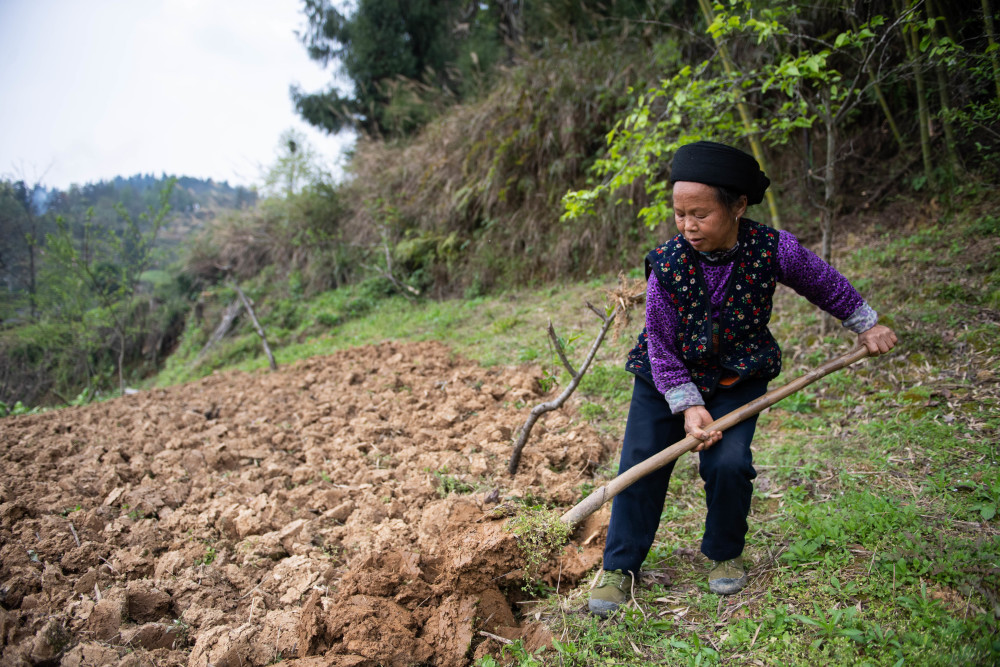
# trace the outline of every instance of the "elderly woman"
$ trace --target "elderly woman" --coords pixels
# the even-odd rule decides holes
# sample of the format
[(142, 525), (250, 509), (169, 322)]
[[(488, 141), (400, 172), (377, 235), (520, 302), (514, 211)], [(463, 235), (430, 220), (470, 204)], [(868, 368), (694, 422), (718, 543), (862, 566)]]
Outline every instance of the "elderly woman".
[[(781, 352), (768, 327), (776, 283), (783, 283), (841, 321), (874, 356), (891, 350), (897, 339), (891, 329), (877, 323), (877, 314), (842, 275), (800, 244), (795, 237), (743, 217), (749, 205), (760, 203), (770, 182), (751, 155), (725, 145), (703, 141), (680, 147), (671, 164), (674, 215), (679, 234), (646, 256), (647, 294), (646, 325), (625, 367), (636, 376), (625, 432), (619, 474), (689, 434), (701, 440), (699, 471), (705, 485), (707, 512), (701, 550), (713, 563), (709, 576), (709, 590), (720, 595), (736, 594), (748, 581), (742, 558), (755, 473), (750, 446), (757, 418), (748, 419), (724, 433), (704, 429), (715, 419), (766, 393), (767, 383), (781, 372)], [(614, 499), (603, 560), (604, 574), (600, 585), (591, 592), (589, 610), (607, 616), (628, 598), (633, 581), (653, 542), (661, 514), (673, 463), (634, 483)]]

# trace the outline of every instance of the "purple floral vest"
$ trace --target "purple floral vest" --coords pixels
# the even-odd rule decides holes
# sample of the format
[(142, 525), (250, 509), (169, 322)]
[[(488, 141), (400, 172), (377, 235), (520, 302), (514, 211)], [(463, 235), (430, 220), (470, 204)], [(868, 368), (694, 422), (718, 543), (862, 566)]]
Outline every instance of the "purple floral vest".
[[(777, 258), (778, 234), (774, 229), (744, 218), (739, 231), (740, 250), (733, 261), (733, 267), (726, 285), (719, 321), (712, 322), (708, 291), (701, 271), (699, 254), (679, 235), (649, 253), (646, 259), (646, 275), (654, 274), (679, 316), (676, 347), (694, 382), (705, 396), (713, 394), (723, 376), (737, 376), (736, 382), (752, 377), (768, 380), (777, 376), (781, 369), (781, 351), (768, 328), (779, 266)], [(647, 334), (645, 328), (628, 358), (625, 369), (653, 383), (648, 353)]]

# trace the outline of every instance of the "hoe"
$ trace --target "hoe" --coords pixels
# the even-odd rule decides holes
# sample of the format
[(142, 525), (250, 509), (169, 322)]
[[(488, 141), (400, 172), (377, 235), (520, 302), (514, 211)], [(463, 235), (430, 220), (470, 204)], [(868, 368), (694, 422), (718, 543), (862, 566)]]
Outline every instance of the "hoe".
[[(571, 529), (637, 480), (666, 465), (697, 446), (701, 441), (691, 435), (631, 468), (589, 495), (560, 517), (562, 521)], [(832, 360), (788, 383), (771, 391), (716, 420), (704, 428), (705, 431), (723, 431), (760, 412), (811, 383), (835, 371), (850, 365), (868, 356), (868, 349), (861, 346)]]

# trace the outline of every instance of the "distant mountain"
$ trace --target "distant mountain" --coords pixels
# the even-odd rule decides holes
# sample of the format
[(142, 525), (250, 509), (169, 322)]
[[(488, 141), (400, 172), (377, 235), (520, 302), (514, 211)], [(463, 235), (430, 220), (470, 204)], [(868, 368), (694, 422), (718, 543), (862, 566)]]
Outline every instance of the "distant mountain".
[(118, 176), (108, 182), (104, 180), (79, 186), (73, 186), (66, 192), (50, 191), (47, 205), (53, 208), (75, 212), (70, 218), (78, 218), (88, 207), (93, 207), (95, 223), (115, 227), (120, 221), (113, 208), (120, 202), (135, 219), (147, 211), (149, 207), (158, 208), (160, 193), (171, 178), (177, 179), (170, 197), (171, 213), (159, 236), (161, 244), (170, 246), (178, 243), (189, 234), (200, 229), (222, 211), (254, 207), (258, 198), (256, 190), (242, 186), (233, 187), (228, 182), (182, 176), (137, 174), (129, 177)]
[[(125, 226), (119, 206), (134, 220), (141, 221), (142, 214), (159, 209), (161, 192), (172, 177), (167, 175), (138, 174), (69, 187), (63, 190), (41, 186), (29, 190), (30, 211), (26, 210), (23, 201), (13, 194), (25, 184), (0, 180), (0, 300), (16, 300), (26, 295), (34, 278), (38, 278), (46, 261), (45, 254), (47, 235), (55, 233), (60, 219), (72, 229), (74, 238), (83, 239), (85, 225), (121, 231)], [(221, 213), (255, 206), (258, 196), (255, 189), (204, 179), (178, 176), (169, 200), (171, 211), (159, 233), (157, 244), (163, 252), (161, 261), (169, 262), (181, 242), (204, 227), (208, 222)], [(34, 238), (34, 253), (28, 239)]]

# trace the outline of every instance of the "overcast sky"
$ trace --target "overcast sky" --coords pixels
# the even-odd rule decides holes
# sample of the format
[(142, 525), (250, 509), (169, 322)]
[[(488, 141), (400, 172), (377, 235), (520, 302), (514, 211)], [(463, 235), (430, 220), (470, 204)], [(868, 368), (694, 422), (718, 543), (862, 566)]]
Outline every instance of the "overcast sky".
[(139, 173), (183, 175), (245, 185), (260, 184), (261, 171), (274, 161), (281, 133), (290, 127), (305, 133), (311, 145), (333, 164), (350, 138), (329, 136), (312, 129), (297, 117), (287, 89), (293, 82), (312, 92), (330, 84), (334, 73), (311, 61), (293, 32), (305, 26), (300, 0), (0, 0), (0, 177), (36, 179), (57, 188)]

